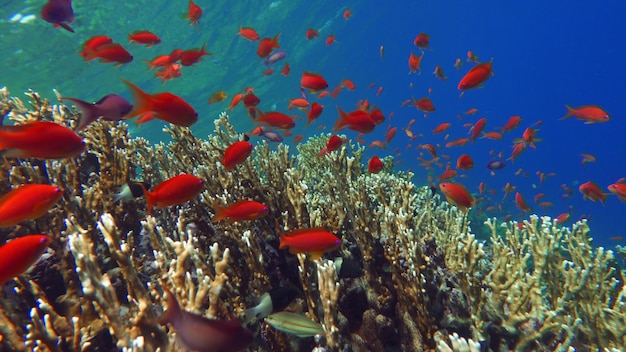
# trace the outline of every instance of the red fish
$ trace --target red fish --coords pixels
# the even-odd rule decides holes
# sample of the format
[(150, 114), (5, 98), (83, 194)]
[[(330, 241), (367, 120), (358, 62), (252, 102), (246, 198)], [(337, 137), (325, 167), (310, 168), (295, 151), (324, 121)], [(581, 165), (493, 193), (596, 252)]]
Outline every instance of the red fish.
[(416, 73), (421, 74), (421, 68), (420, 68), (422, 57), (423, 59), (423, 52), (421, 56), (416, 56), (412, 51), (411, 53), (408, 62), (409, 67), (410, 69), (409, 74), (412, 73)]
[(339, 149), (347, 140), (340, 137), (336, 135), (332, 135), (329, 139), (325, 147), (319, 152), (318, 156), (320, 157), (334, 151)]
[(514, 115), (516, 116), (511, 116), (505, 125), (501, 129), (501, 133), (509, 132), (518, 127), (521, 121), (522, 120), (520, 116)]
[(196, 30), (198, 30), (198, 23), (203, 13), (202, 9), (191, 0), (189, 2), (188, 9), (188, 13), (184, 16), (190, 20), (190, 25), (191, 25), (195, 26)]
[(335, 39), (334, 35), (330, 35), (326, 38), (325, 42), (326, 46), (329, 46), (335, 43), (337, 43), (336, 39)]
[(173, 63), (175, 64), (170, 64), (165, 66), (160, 70), (155, 71), (155, 76), (161, 79), (164, 85), (167, 80), (172, 80), (172, 79), (180, 77), (183, 73), (179, 70), (183, 67), (182, 66), (181, 64)]
[(38, 218), (48, 212), (62, 197), (63, 191), (58, 187), (45, 184), (28, 184), (19, 187), (9, 192), (0, 198), (0, 227), (7, 227), (15, 225), (25, 220)]
[(324, 106), (316, 102), (313, 102), (307, 115), (307, 126), (310, 124), (320, 116), (323, 111)]
[(0, 126), (0, 154), (8, 158), (12, 158), (16, 157), (23, 158), (54, 159), (58, 159), (72, 157), (82, 153), (85, 149), (85, 141), (73, 131), (66, 127), (52, 122), (42, 121), (27, 123), (28, 124)]
[(251, 153), (254, 146), (247, 141), (239, 141), (232, 144), (225, 150), (224, 155), (222, 159), (222, 163), (227, 171), (230, 171), (235, 168), (235, 166), (241, 163), (246, 160)]
[(310, 40), (316, 38), (314, 37), (319, 37), (319, 33), (317, 30), (309, 28), (306, 32), (305, 37), (306, 35), (306, 39)]
[(83, 45), (83, 51), (79, 53), (83, 58), (87, 58), (87, 52), (86, 48), (88, 48), (95, 51), (96, 50), (101, 46), (107, 44), (113, 43), (113, 39), (107, 36), (94, 36), (86, 41)]
[(621, 201), (626, 203), (626, 183), (617, 182), (608, 186), (608, 190), (612, 193), (616, 195)]
[(261, 113), (261, 117), (257, 121), (257, 122), (266, 124), (273, 127), (280, 129), (290, 129), (295, 127), (295, 122), (292, 118), (282, 113), (275, 111), (270, 111), (272, 112)]
[(278, 42), (279, 36), (280, 38), (280, 33), (273, 38), (265, 38), (261, 40), (257, 49), (257, 54), (260, 58), (264, 58), (270, 55), (270, 54), (274, 48), (279, 49), (281, 48)]
[(100, 59), (99, 61), (103, 63), (115, 63), (117, 67), (122, 64), (128, 63), (133, 61), (133, 56), (121, 45), (117, 43), (110, 43), (108, 44), (100, 45), (95, 50), (88, 47), (83, 47), (86, 54), (84, 57), (85, 61), (90, 61), (96, 59)]
[(200, 61), (203, 56), (211, 56), (212, 54), (206, 51), (206, 43), (199, 49), (196, 48), (192, 49), (186, 50), (181, 54), (180, 61), (183, 66), (191, 66), (196, 63)]
[(463, 91), (475, 88), (482, 87), (483, 83), (490, 78), (493, 74), (492, 65), (492, 61), (485, 63), (480, 63), (474, 66), (460, 81), (458, 85), (458, 89)]
[(440, 183), (439, 186), (441, 191), (444, 195), (450, 204), (456, 205), (461, 211), (466, 212), (473, 205), (474, 201), (472, 196), (463, 185), (459, 184), (451, 183)]
[(515, 203), (517, 208), (525, 212), (531, 211), (531, 209), (527, 204), (521, 194), (522, 193), (516, 192), (515, 197)]
[(134, 32), (128, 36), (130, 42), (134, 42), (138, 44), (144, 44), (148, 47), (161, 43), (161, 39), (157, 36), (151, 32), (146, 30), (140, 30)]
[(579, 191), (582, 193), (585, 200), (600, 201), (604, 204), (607, 194), (602, 192), (601, 188), (593, 181), (589, 181), (584, 183), (579, 186)]
[(24, 272), (39, 259), (49, 245), (51, 240), (48, 236), (40, 234), (33, 234), (17, 238), (5, 244), (0, 247), (0, 287), (10, 280)]
[(566, 222), (570, 220), (570, 213), (563, 213), (559, 215), (558, 215), (556, 219), (555, 220), (556, 224), (561, 225)]
[(566, 105), (568, 112), (562, 119), (566, 119), (570, 117), (575, 116), (580, 120), (584, 120), (585, 124), (589, 124), (607, 122), (610, 120), (610, 115), (601, 108), (597, 106), (583, 106), (576, 108)]
[(290, 65), (287, 63), (285, 63), (285, 64), (281, 70), (281, 74), (284, 76), (288, 76), (290, 72)]
[(306, 89), (310, 89), (313, 91), (317, 91), (325, 89), (329, 86), (327, 82), (321, 75), (315, 73), (307, 72), (303, 72), (301, 80), (301, 88)]
[(348, 9), (344, 10), (343, 16), (344, 20), (348, 20), (351, 16), (352, 15), (351, 12), (350, 8), (346, 8)]
[(596, 158), (594, 155), (585, 153), (581, 153), (582, 158), (581, 165), (582, 166), (584, 167), (586, 164), (592, 162), (596, 162)]
[(260, 37), (256, 31), (256, 30), (250, 27), (241, 27), (241, 25), (239, 31), (237, 34), (250, 41), (251, 41), (255, 42), (260, 40)]
[(414, 40), (414, 45), (422, 49), (428, 48), (429, 44), (430, 36), (427, 34), (423, 33), (419, 33)]
[(329, 232), (324, 228), (309, 228), (307, 229), (292, 230), (284, 234), (280, 234), (280, 241), (279, 250), (288, 247), (291, 254), (304, 253), (308, 253), (311, 257), (312, 260), (320, 258), (323, 254), (334, 250), (340, 246), (342, 242), (340, 239), (333, 234)]
[(49, 0), (46, 4), (42, 9), (41, 14), (41, 18), (47, 22), (54, 24), (54, 27), (57, 28), (61, 27), (65, 29), (70, 32), (74, 33), (74, 30), (65, 22), (72, 23), (74, 19), (73, 9), (71, 4), (71, 0)]
[(247, 93), (243, 98), (244, 106), (247, 108), (253, 107), (257, 106), (260, 102), (260, 100), (257, 96), (252, 93)]
[(427, 97), (424, 97), (417, 100), (414, 97), (413, 100), (412, 105), (416, 107), (418, 109), (425, 112), (433, 112), (435, 111), (435, 107), (431, 100)]
[(243, 99), (244, 97), (244, 94), (242, 93), (237, 93), (231, 100), (231, 102), (228, 109), (232, 111)]
[(438, 65), (439, 66), (436, 66), (434, 71), (433, 74), (438, 78), (444, 82), (446, 81), (447, 76), (445, 76), (442, 67)]
[(441, 133), (445, 131), (449, 128), (451, 127), (451, 123), (442, 123), (439, 125), (434, 129), (433, 129), (432, 133), (435, 134)]
[(340, 130), (346, 126), (350, 129), (362, 133), (368, 133), (373, 131), (376, 126), (375, 122), (367, 112), (359, 110), (356, 110), (349, 113), (345, 113), (338, 105), (339, 116), (340, 115), (335, 124), (333, 130), (336, 131)]
[(166, 288), (163, 288), (168, 297), (167, 310), (159, 319), (159, 323), (164, 324), (170, 323), (176, 331), (177, 341), (187, 349), (194, 351), (216, 351), (231, 352), (240, 351), (244, 349), (252, 342), (253, 336), (252, 332), (242, 326), (238, 319), (226, 320), (209, 319), (197, 314), (182, 310), (174, 294)]
[(474, 142), (483, 130), (486, 124), (487, 120), (487, 119), (483, 117), (476, 122), (472, 128), (472, 133), (470, 137), (470, 141)]
[(269, 213), (269, 208), (263, 204), (255, 201), (245, 200), (241, 200), (227, 207), (222, 207), (217, 204), (214, 204), (215, 211), (215, 215), (212, 221), (215, 222), (225, 219), (230, 223), (248, 220), (255, 220), (265, 216)]
[(153, 191), (146, 190), (143, 184), (140, 184), (143, 189), (146, 200), (147, 215), (150, 215), (153, 207), (162, 208), (173, 205), (181, 204), (190, 200), (198, 196), (204, 188), (204, 181), (198, 177), (188, 174), (182, 174), (171, 178), (157, 185)]
[(369, 173), (374, 174), (379, 173), (384, 168), (384, 164), (381, 159), (377, 156), (372, 156), (374, 157), (371, 157), (368, 163), (368, 167), (367, 168)]
[(164, 92), (153, 94), (148, 94), (129, 81), (123, 80), (123, 82), (129, 86), (135, 102), (133, 110), (129, 112), (126, 118), (131, 118), (151, 111), (156, 113), (156, 118), (183, 127), (188, 127), (194, 124), (198, 119), (198, 115), (191, 105), (181, 98), (169, 92)]
[(457, 163), (456, 167), (457, 169), (466, 170), (473, 168), (474, 164), (474, 162), (472, 158), (467, 154), (463, 154), (457, 159)]

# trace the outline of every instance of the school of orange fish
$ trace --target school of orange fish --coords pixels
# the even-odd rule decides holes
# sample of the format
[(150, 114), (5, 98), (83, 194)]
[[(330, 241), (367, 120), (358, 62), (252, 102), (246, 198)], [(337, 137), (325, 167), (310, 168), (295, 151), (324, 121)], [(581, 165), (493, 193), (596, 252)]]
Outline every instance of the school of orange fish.
[[(92, 104), (77, 98), (62, 98), (78, 106), (82, 116), (74, 130), (55, 123), (42, 121), (0, 128), (0, 148), (5, 158), (26, 158), (55, 159), (73, 157), (85, 151), (85, 144), (78, 132), (100, 118), (113, 121), (135, 118), (138, 125), (157, 119), (183, 127), (189, 127), (198, 121), (198, 113), (185, 99), (169, 92), (149, 93), (125, 79), (133, 98), (132, 104), (119, 96), (111, 94)], [(481, 184), (476, 192), (470, 192), (462, 183), (453, 180), (462, 177), (462, 173), (475, 167), (471, 155), (463, 154), (453, 163), (445, 153), (446, 149), (475, 142), (479, 138), (502, 140), (506, 134), (514, 134), (522, 120), (520, 116), (512, 116), (504, 126), (488, 131), (486, 117), (466, 125), (469, 135), (452, 140), (445, 136), (445, 145), (419, 144), (421, 166), (431, 170), (444, 169), (437, 178), (431, 176), (429, 182), (434, 192), (438, 188), (449, 202), (464, 211), (474, 207), (482, 211), (480, 200), (498, 192)], [(241, 104), (258, 127), (246, 135), (246, 139), (234, 143), (225, 149), (222, 162), (226, 170), (231, 171), (248, 158), (254, 147), (248, 138), (259, 135), (277, 143), (290, 135), (299, 118), (279, 111), (262, 111), (257, 107), (262, 100), (249, 88), (232, 96), (228, 107), (231, 111)], [(9, 227), (43, 215), (61, 199), (62, 189), (54, 185), (31, 184), (17, 187), (0, 198), (0, 226)], [(23, 272), (43, 254), (51, 239), (44, 234), (31, 234), (11, 241), (0, 247), (0, 286)], [(343, 89), (354, 91), (357, 86), (347, 78), (331, 91), (323, 75), (303, 71), (300, 82), (301, 96), (290, 100), (288, 110), (297, 109), (306, 115), (306, 127), (314, 123), (326, 110), (318, 101), (327, 97), (335, 99)], [(153, 209), (176, 205), (196, 198), (205, 189), (203, 180), (193, 175), (182, 174), (162, 182), (150, 190), (141, 185), (146, 202), (146, 213), (150, 215)], [(313, 260), (341, 245), (341, 240), (323, 228), (294, 230), (281, 236), (280, 248), (289, 248), (291, 253), (308, 253)], [(361, 136), (372, 132), (387, 119), (392, 119), (393, 113), (387, 115), (366, 100), (358, 101), (356, 109), (347, 112), (337, 105), (338, 116), (332, 130), (337, 132), (346, 128), (359, 133), (354, 140), (364, 142)], [(150, 70), (155, 69), (155, 77), (165, 82), (182, 76), (181, 67), (197, 65), (204, 56), (210, 56), (205, 44), (200, 48), (175, 50), (146, 61)], [(103, 63), (130, 64), (134, 58), (123, 46), (104, 35), (92, 37), (84, 43), (80, 55), (87, 61), (98, 60)], [(251, 27), (241, 27), (237, 35), (244, 39), (257, 44), (257, 55), (266, 65), (265, 75), (271, 75), (275, 64), (287, 57), (280, 45), (280, 33), (263, 38)], [(248, 200), (241, 200), (228, 206), (216, 204), (214, 221), (250, 221), (265, 216), (269, 210), (264, 204)], [(512, 154), (496, 153), (488, 168), (495, 172), (520, 156), (528, 147), (537, 148), (540, 141), (536, 122), (512, 140)], [(470, 90), (483, 87), (493, 74), (493, 59), (482, 63), (471, 50), (465, 60), (473, 64), (456, 85), (461, 95)], [(42, 9), (41, 18), (72, 33), (73, 11), (70, 0), (50, 0)], [(611, 194), (626, 202), (626, 179), (620, 179), (604, 188), (591, 181), (581, 184), (579, 190), (587, 200), (602, 202)], [(564, 118), (575, 117), (587, 124), (609, 122), (609, 114), (597, 105), (568, 107)], [(411, 52), (408, 58), (409, 74), (421, 74), (421, 61), (430, 46), (429, 34), (418, 33), (413, 43), (419, 53)], [(146, 30), (137, 30), (129, 35), (129, 42), (152, 47), (162, 42), (158, 35)], [(411, 106), (423, 112), (425, 117), (436, 110), (429, 96), (405, 100), (400, 107)], [(514, 192), (514, 204), (524, 213), (532, 210), (523, 195), (507, 182), (502, 200)], [(319, 154), (320, 158), (339, 149), (348, 139), (333, 134)], [(190, 0), (186, 16), (197, 31), (202, 15), (202, 8)], [(176, 310), (177, 303), (170, 292), (170, 313), (162, 320), (175, 326), (180, 323), (182, 313)], [(384, 140), (375, 140), (368, 147), (385, 148), (395, 136), (399, 126), (387, 127)], [(371, 173), (381, 172), (386, 166), (378, 156), (372, 156), (366, 168)], [(226, 91), (217, 91), (208, 98), (208, 104), (217, 104), (227, 99)], [(410, 140), (415, 140), (420, 136), (412, 130), (414, 119), (401, 128)], [(433, 135), (445, 133), (453, 124), (444, 121), (432, 131)], [(534, 196), (534, 202), (543, 208), (550, 206), (541, 193)], [(440, 80), (447, 80), (442, 66), (437, 65), (433, 73)], [(317, 30), (309, 29), (304, 35), (308, 41), (320, 36)], [(556, 217), (560, 225), (570, 220), (570, 211)], [(594, 162), (594, 155), (582, 154), (582, 165)], [(335, 36), (331, 35), (324, 40), (327, 47), (337, 42)], [(290, 75), (290, 66), (286, 62), (280, 71), (281, 75)], [(453, 65), (460, 71), (464, 63), (459, 57)], [(564, 198), (575, 192), (563, 185)], [(348, 8), (342, 16), (347, 22), (351, 13)], [(386, 53), (382, 45), (378, 52), (382, 58)], [(552, 174), (539, 173), (541, 181)], [(464, 113), (471, 115), (478, 113), (476, 108)], [(293, 142), (297, 143), (304, 137), (296, 135)], [(378, 87), (377, 96), (384, 88)], [(502, 207), (501, 203), (492, 207)]]

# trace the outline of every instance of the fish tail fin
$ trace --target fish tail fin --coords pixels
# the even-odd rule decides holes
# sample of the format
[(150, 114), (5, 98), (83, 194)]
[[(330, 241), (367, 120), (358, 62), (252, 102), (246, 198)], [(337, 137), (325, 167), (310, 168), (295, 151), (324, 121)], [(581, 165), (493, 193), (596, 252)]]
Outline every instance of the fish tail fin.
[(289, 246), (288, 241), (288, 236), (287, 236), (284, 234), (280, 233), (279, 236), (280, 236), (280, 240), (279, 249), (281, 249), (285, 248)]
[(225, 210), (227, 210), (216, 202), (213, 205), (213, 206), (215, 210), (215, 215), (212, 220), (213, 223), (215, 223), (226, 218), (228, 216), (227, 215)]
[(278, 33), (272, 40), (272, 47), (277, 49), (281, 49), (280, 44), (279, 46), (278, 40), (281, 34), (282, 33)]
[(333, 131), (338, 131), (342, 129), (345, 125), (346, 123), (346, 119), (348, 115), (338, 106), (337, 107), (339, 113), (339, 117), (335, 123), (334, 128), (333, 126)]
[(167, 299), (168, 301), (167, 306), (167, 310), (159, 317), (157, 321), (161, 324), (171, 323), (173, 326), (175, 321), (179, 320), (182, 316), (181, 308), (174, 294), (167, 288), (162, 288), (167, 295)]
[(75, 31), (68, 25), (64, 23), (58, 23), (54, 26), (57, 27), (61, 27), (68, 31), (72, 33), (75, 33)]
[(244, 311), (244, 324), (247, 325), (256, 322), (259, 318), (260, 312), (258, 307), (254, 307)]
[(60, 98), (61, 101), (66, 100), (71, 102), (78, 107), (81, 113), (80, 118), (74, 130), (79, 131), (83, 129), (93, 122), (96, 121), (99, 116), (97, 109), (95, 105), (78, 99), (72, 98)]
[(155, 203), (155, 200), (154, 193), (147, 190), (144, 185), (143, 183), (139, 183), (143, 191), (146, 201), (146, 209), (147, 215), (150, 215), (153, 207)]
[(152, 103), (152, 96), (142, 90), (134, 84), (124, 79), (121, 80), (130, 88), (134, 101), (133, 109), (124, 117), (125, 119), (134, 117), (153, 110)]
[(566, 119), (575, 115), (576, 112), (575, 109), (570, 106), (566, 104), (565, 107), (566, 107), (568, 111), (566, 115), (561, 118), (562, 119)]

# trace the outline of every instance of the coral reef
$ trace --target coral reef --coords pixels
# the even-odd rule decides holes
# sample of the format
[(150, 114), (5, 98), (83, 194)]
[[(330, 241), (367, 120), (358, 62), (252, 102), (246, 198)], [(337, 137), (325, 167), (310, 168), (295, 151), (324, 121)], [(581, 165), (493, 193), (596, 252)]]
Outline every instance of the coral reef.
[[(623, 276), (612, 251), (592, 246), (588, 226), (583, 220), (568, 228), (557, 226), (550, 218), (533, 216), (522, 223), (499, 223), (493, 218), (485, 223), (492, 233), (488, 242), (475, 239), (466, 215), (411, 181), (412, 175), (392, 172), (390, 159), (382, 173), (369, 174), (361, 162), (364, 148), (350, 142), (324, 157), (317, 156), (330, 136), (321, 134), (297, 146), (296, 156), (288, 146), (257, 142), (250, 158), (229, 172), (220, 161), (225, 147), (242, 138), (224, 113), (214, 121), (215, 133), (199, 139), (187, 129), (170, 125), (164, 128), (172, 142), (151, 145), (142, 138), (130, 137), (126, 123), (99, 121), (80, 132), (88, 147), (80, 157), (51, 161), (15, 159), (0, 160), (0, 194), (24, 183), (48, 183), (64, 188), (61, 202), (41, 218), (0, 230), (0, 243), (30, 233), (45, 233), (52, 237), (51, 251), (29, 272), (4, 285), (0, 294), (0, 350), (27, 351), (163, 351), (179, 348), (174, 329), (157, 321), (165, 306), (164, 287), (173, 292), (184, 310), (213, 319), (240, 319), (258, 296), (273, 288), (292, 285), (302, 292), (286, 310), (303, 314), (322, 325), (326, 335), (299, 339), (277, 330), (262, 321), (247, 327), (255, 333), (250, 351), (308, 351), (324, 348), (330, 351), (467, 351), (482, 350), (549, 351), (623, 349), (626, 344), (626, 290)], [(195, 201), (156, 210), (146, 217), (143, 197), (116, 203), (113, 196), (129, 181), (142, 180), (153, 185), (184, 172), (204, 179), (206, 189)], [(0, 114), (17, 124), (40, 119), (74, 127), (78, 113), (63, 105), (50, 103), (34, 92), (26, 93), (31, 102), (25, 103), (0, 89)], [(322, 226), (342, 239), (342, 247), (315, 261), (303, 254), (293, 255), (278, 249), (279, 231)], [(230, 204), (242, 199), (260, 201), (270, 209), (269, 215), (254, 221), (213, 223), (214, 204)], [(354, 260), (362, 269), (361, 275), (341, 275), (337, 257)]]

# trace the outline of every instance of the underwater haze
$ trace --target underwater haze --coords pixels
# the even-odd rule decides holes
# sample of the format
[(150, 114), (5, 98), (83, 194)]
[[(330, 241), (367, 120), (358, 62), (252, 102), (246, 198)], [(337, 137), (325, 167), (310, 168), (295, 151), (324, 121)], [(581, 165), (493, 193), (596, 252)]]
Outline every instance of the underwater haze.
[[(436, 184), (448, 165), (454, 170), (460, 154), (469, 154), (475, 163), (470, 170), (459, 170), (454, 182), (464, 184), (478, 200), (471, 210), (473, 228), (482, 226), (475, 222), (486, 217), (525, 219), (531, 213), (554, 217), (570, 212), (570, 223), (581, 218), (588, 218), (595, 244), (610, 247), (623, 243), (626, 205), (606, 188), (626, 176), (626, 123), (624, 119), (624, 98), (626, 77), (625, 50), (619, 39), (626, 37), (623, 21), (626, 3), (617, 1), (598, 2), (578, 1), (561, 2), (425, 1), (195, 1), (204, 11), (196, 29), (183, 15), (188, 11), (188, 1), (73, 1), (74, 11), (73, 34), (40, 19), (40, 11), (46, 1), (4, 1), (0, 7), (0, 50), (4, 61), (0, 68), (0, 86), (6, 86), (15, 96), (31, 88), (56, 103), (54, 88), (64, 96), (94, 102), (111, 92), (132, 100), (123, 78), (151, 93), (169, 91), (187, 100), (199, 114), (199, 121), (191, 128), (200, 139), (213, 129), (213, 119), (228, 108), (231, 98), (250, 86), (261, 101), (258, 107), (261, 111), (275, 110), (299, 117), (291, 134), (307, 136), (330, 132), (338, 117), (337, 107), (352, 112), (363, 99), (381, 109), (387, 119), (372, 132), (361, 136), (347, 128), (338, 132), (369, 147), (365, 156), (393, 156), (396, 171), (412, 170), (416, 185)], [(200, 48), (204, 45), (212, 55), (180, 70), (181, 76), (163, 83), (145, 62), (176, 49)], [(132, 62), (119, 65), (85, 60), (79, 54), (85, 41), (96, 35), (105, 35), (124, 46), (134, 57)], [(262, 38), (271, 38), (280, 33), (279, 44), (287, 57), (270, 67), (256, 54), (258, 44), (237, 36), (240, 26), (254, 28)], [(514, 114), (522, 117), (521, 124), (498, 140), (479, 138), (462, 146), (445, 147), (447, 142), (470, 136), (472, 125), (486, 117), (485, 132), (498, 131)], [(336, 97), (317, 97), (311, 92), (302, 92), (300, 80), (304, 71), (318, 73), (328, 81), (330, 92), (347, 78), (355, 84), (356, 90), (342, 89)], [(470, 50), (483, 64), (492, 60), (493, 75), (485, 81), (483, 87), (460, 92), (456, 85), (476, 63), (467, 61)], [(608, 122), (588, 124), (574, 117), (561, 120), (567, 113), (566, 104), (573, 107), (598, 106), (611, 116)], [(306, 112), (287, 109), (290, 99), (304, 96), (325, 106), (321, 117), (306, 127)], [(138, 127), (130, 121), (132, 133), (155, 142), (166, 138), (161, 121), (153, 120)], [(239, 132), (252, 131), (257, 125), (241, 103), (230, 115)], [(150, 47), (128, 43), (128, 34), (147, 29), (161, 38), (161, 43)], [(537, 140), (514, 160), (510, 160), (514, 145), (527, 127), (534, 129)], [(593, 180), (608, 195), (604, 203), (585, 199), (578, 186)], [(413, 106), (413, 99), (428, 97), (437, 109), (427, 114)], [(410, 54), (423, 55), (419, 72), (409, 74), (408, 62)], [(430, 35), (429, 47), (420, 50), (413, 41), (420, 32)], [(516, 205), (514, 193), (522, 195), (531, 211), (521, 211)], [(486, 165), (497, 158), (507, 163), (502, 170), (491, 171)], [(223, 90), (227, 96), (222, 102), (206, 103), (213, 93)], [(383, 150), (374, 141), (384, 142), (391, 127), (398, 131)], [(432, 129), (445, 122), (452, 124), (444, 133), (433, 134)], [(433, 75), (436, 65), (444, 69), (445, 81)], [(319, 30), (319, 36), (309, 40), (305, 35), (308, 29)], [(423, 146), (430, 144), (436, 146), (437, 160)], [(507, 197), (503, 189), (508, 182), (516, 189)], [(582, 153), (595, 157), (596, 161), (584, 163)], [(280, 72), (286, 62), (291, 66), (287, 77)], [(288, 144), (294, 145), (294, 138), (280, 131)], [(333, 35), (337, 42), (326, 45), (327, 36)], [(479, 195), (479, 184), (484, 183), (485, 190)], [(457, 58), (463, 65), (455, 68)], [(475, 108), (475, 114), (464, 113)]]

